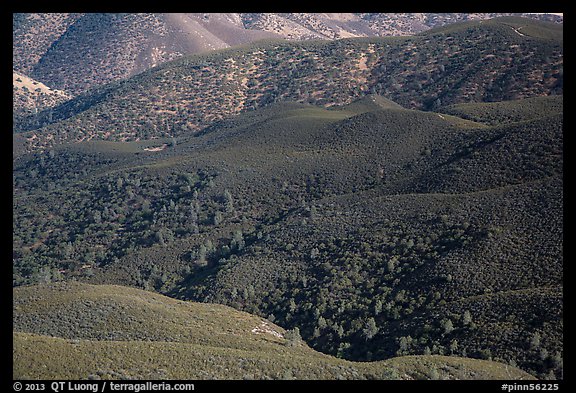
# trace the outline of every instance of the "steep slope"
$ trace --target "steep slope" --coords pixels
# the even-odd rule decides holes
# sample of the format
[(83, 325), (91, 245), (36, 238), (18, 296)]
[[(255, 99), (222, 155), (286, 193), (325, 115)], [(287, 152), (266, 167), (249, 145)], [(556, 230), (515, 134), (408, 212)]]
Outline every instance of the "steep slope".
[(223, 48), (274, 36), (266, 32), (250, 31), (243, 28), (241, 24), (225, 14), (217, 14), (212, 17), (201, 14), (107, 14), (89, 13), (76, 20), (50, 47), (35, 66), (30, 73), (34, 77), (58, 88), (77, 94), (100, 85), (128, 77), (170, 60), (192, 53)]
[(74, 24), (83, 15), (76, 13), (32, 13), (28, 14), (18, 13), (13, 13), (13, 69), (20, 73), (30, 75), (34, 68), (41, 60), (55, 42), (57, 42), (70, 26)]
[[(52, 108), (70, 99), (71, 95), (64, 91), (53, 89), (44, 84), (17, 72), (13, 72), (13, 117), (17, 118), (21, 116), (25, 116), (29, 114), (34, 114), (48, 108)], [(17, 124), (15, 127), (19, 127)]]
[(361, 18), (361, 16), (351, 13), (288, 13), (280, 14), (255, 13), (251, 14), (242, 14), (244, 23), (248, 28), (272, 32), (293, 40), (320, 39), (335, 39), (357, 37), (378, 36), (380, 32), (371, 28), (366, 21)]
[[(309, 102), (327, 107), (346, 104), (369, 93), (383, 95), (405, 107), (417, 109), (435, 109), (444, 105), (467, 102), (497, 101), (562, 93), (562, 41), (555, 25), (542, 22), (502, 19), (484, 23), (468, 22), (444, 31), (440, 30), (409, 38), (352, 39), (329, 42), (309, 42), (299, 43), (271, 42), (184, 58), (168, 63), (124, 81), (95, 90), (68, 102), (48, 113), (41, 113), (30, 124), (15, 131), (35, 129), (39, 123), (42, 128), (27, 132), (16, 138), (16, 149), (27, 151), (47, 148), (54, 144), (96, 139), (124, 141), (177, 136), (196, 131), (228, 116), (281, 101)], [(529, 27), (550, 33), (532, 36), (518, 35), (510, 26)], [(520, 74), (528, 77), (517, 78)]]
[(245, 26), (251, 29), (257, 29), (276, 33), (290, 39), (336, 39), (354, 37), (383, 36), (403, 36), (417, 34), (432, 28), (470, 20), (483, 20), (505, 16), (526, 17), (560, 23), (564, 20), (562, 16), (554, 15), (519, 13), (472, 13), (468, 14), (456, 13), (316, 13), (301, 14), (291, 13), (276, 14), (259, 13), (241, 14)]
[[(117, 81), (144, 71), (162, 63), (191, 54), (221, 49), (274, 37), (292, 40), (321, 39), (331, 40), (354, 37), (394, 36), (415, 34), (434, 27), (448, 25), (457, 21), (480, 20), (506, 15), (525, 16), (534, 19), (546, 20), (558, 24), (557, 30), (561, 30), (562, 17), (550, 15), (512, 14), (419, 14), (287, 13), (283, 14), (265, 13), (184, 13), (150, 14), (14, 13), (13, 18), (13, 67), (15, 71), (68, 94), (77, 95), (110, 82)], [(523, 26), (511, 26), (512, 30), (520, 36), (540, 35), (550, 28), (534, 28), (533, 22), (523, 22), (516, 18), (513, 23)], [(41, 127), (45, 119), (31, 119), (24, 122), (17, 116), (14, 129), (18, 130)], [(27, 108), (20, 106), (20, 101), (16, 100), (15, 112), (26, 112)]]
[(184, 302), (136, 289), (116, 286), (96, 286), (74, 283), (47, 286), (23, 287), (14, 290), (14, 334), (13, 371), (15, 379), (116, 379), (120, 378), (141, 379), (420, 379), (440, 378), (453, 379), (533, 379), (530, 375), (519, 370), (496, 362), (434, 356), (399, 358), (384, 362), (356, 363), (335, 358), (313, 351), (300, 341), (287, 339), (288, 335), (283, 329), (266, 320), (219, 305)]

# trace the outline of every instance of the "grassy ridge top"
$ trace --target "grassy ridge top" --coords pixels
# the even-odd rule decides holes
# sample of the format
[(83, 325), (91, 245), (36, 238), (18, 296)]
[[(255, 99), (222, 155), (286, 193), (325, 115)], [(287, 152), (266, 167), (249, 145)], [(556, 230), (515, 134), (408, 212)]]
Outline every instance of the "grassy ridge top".
[(177, 379), (181, 380), (210, 379), (312, 379), (316, 380), (343, 379), (452, 379), (533, 380), (534, 377), (514, 367), (491, 361), (443, 356), (406, 356), (378, 362), (366, 363), (351, 362), (331, 357), (289, 349), (272, 355), (265, 351), (255, 351), (210, 347), (185, 343), (69, 340), (25, 333), (14, 333), (14, 379), (68, 379), (72, 380), (92, 378), (109, 379)]
[(473, 30), (499, 29), (501, 33), (511, 36), (528, 37), (533, 39), (548, 40), (563, 40), (563, 26), (527, 18), (511, 16), (505, 16), (486, 20), (480, 20), (454, 23), (431, 29), (420, 34), (422, 35), (449, 34), (457, 34), (468, 33)]
[(473, 121), (492, 125), (513, 123), (513, 122), (533, 120), (563, 113), (563, 95), (557, 96), (537, 97), (520, 100), (516, 100), (499, 102), (477, 103), (467, 103), (451, 105), (441, 108), (442, 113), (450, 114)]
[[(121, 341), (160, 341), (188, 343), (212, 346), (219, 346), (257, 349), (270, 342), (281, 343), (284, 329), (268, 323), (261, 318), (218, 304), (205, 304), (179, 301), (154, 293), (127, 287), (113, 286), (96, 286), (72, 283), (60, 283), (52, 286), (36, 287), (22, 287), (14, 289), (14, 328), (18, 331), (55, 336), (70, 339), (114, 340)], [(253, 334), (251, 330), (260, 328), (266, 323), (268, 334)]]
[[(264, 331), (283, 333), (282, 329), (260, 318), (219, 305), (178, 301), (164, 296), (132, 288), (105, 285), (101, 286), (73, 283), (59, 285), (24, 287), (14, 290), (15, 331), (13, 335), (14, 351), (14, 378), (55, 379), (118, 378), (157, 379), (422, 379), (533, 379), (530, 375), (515, 368), (495, 362), (440, 356), (411, 356), (370, 363), (350, 362), (319, 353), (302, 344), (285, 346), (286, 339)], [(94, 317), (103, 318), (120, 334), (114, 339), (98, 339), (92, 335), (98, 324)], [(134, 337), (132, 328), (136, 327), (145, 335), (156, 330), (159, 325), (163, 326), (167, 335), (181, 333), (183, 337)], [(78, 326), (87, 326), (73, 338), (74, 329), (60, 331), (52, 325), (67, 326), (67, 315), (73, 315)], [(129, 318), (118, 325), (110, 321), (116, 318)], [(177, 325), (183, 329), (176, 331), (171, 328)], [(61, 318), (50, 318), (57, 312)], [(57, 334), (69, 335), (65, 339)]]

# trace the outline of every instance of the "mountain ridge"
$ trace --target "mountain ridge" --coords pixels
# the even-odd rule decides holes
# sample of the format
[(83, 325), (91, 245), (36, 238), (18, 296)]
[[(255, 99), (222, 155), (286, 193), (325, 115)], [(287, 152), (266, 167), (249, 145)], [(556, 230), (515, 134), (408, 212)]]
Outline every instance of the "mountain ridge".
[[(124, 81), (105, 86), (35, 116), (21, 131), (34, 128), (33, 124), (45, 125), (37, 131), (30, 131), (15, 139), (24, 141), (23, 149), (46, 148), (45, 143), (91, 139), (128, 140), (149, 139), (155, 137), (175, 137), (188, 132), (195, 132), (224, 117), (279, 101), (298, 101), (329, 106), (346, 104), (369, 93), (382, 95), (407, 108), (420, 109), (434, 109), (440, 106), (471, 101), (497, 101), (562, 93), (562, 46), (558, 40), (520, 37), (501, 22), (480, 24), (470, 21), (472, 29), (460, 28), (448, 38), (443, 33), (405, 38), (361, 38), (323, 42), (310, 41), (298, 43), (273, 41), (194, 56), (167, 63)], [(534, 73), (534, 78), (520, 81), (513, 76), (518, 72)], [(439, 63), (434, 53), (444, 47), (446, 65)], [(50, 125), (57, 121), (68, 126), (64, 129)], [(488, 65), (493, 70), (488, 78), (484, 71)], [(127, 106), (131, 106), (133, 114), (128, 117)], [(402, 56), (410, 61), (403, 63), (397, 59)], [(417, 47), (420, 54), (414, 57)], [(476, 45), (470, 48), (472, 39)], [(112, 112), (120, 115), (111, 117)]]
[[(291, 40), (322, 39), (338, 39), (352, 37), (410, 35), (424, 31), (434, 26), (450, 24), (455, 21), (482, 20), (502, 15), (516, 15), (561, 23), (563, 19), (559, 16), (528, 14), (393, 14), (356, 13), (340, 14), (303, 13), (297, 14), (250, 13), (246, 14), (222, 13), (107, 14), (87, 13), (17, 14), (13, 14), (13, 69), (56, 88), (76, 95), (96, 86), (131, 76), (163, 62), (194, 53), (247, 43), (267, 37), (285, 38)], [(88, 69), (98, 69), (97, 73), (89, 73)], [(105, 53), (113, 54), (106, 58)]]

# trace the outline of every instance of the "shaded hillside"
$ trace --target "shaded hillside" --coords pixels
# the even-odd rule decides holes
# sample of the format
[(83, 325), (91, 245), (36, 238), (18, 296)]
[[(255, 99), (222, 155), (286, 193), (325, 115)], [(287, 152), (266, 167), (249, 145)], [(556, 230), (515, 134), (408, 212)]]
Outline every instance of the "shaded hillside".
[[(24, 133), (16, 138), (16, 151), (29, 151), (57, 144), (96, 139), (128, 141), (161, 137), (175, 137), (199, 130), (231, 115), (286, 100), (325, 106), (342, 105), (370, 93), (383, 95), (408, 108), (433, 109), (455, 103), (496, 101), (562, 93), (562, 69), (563, 59), (562, 40), (556, 25), (524, 19), (504, 19), (481, 22), (468, 22), (449, 29), (432, 31), (415, 37), (341, 40), (332, 42), (318, 41), (298, 43), (270, 42), (189, 57), (168, 63), (124, 81), (91, 91), (48, 112), (41, 113), (27, 125), (16, 131), (23, 131), (43, 125), (40, 129)], [(514, 27), (538, 31), (532, 35), (518, 35)]]
[[(176, 295), (225, 303), (267, 316), (283, 326), (298, 326), (314, 348), (353, 359), (379, 359), (400, 354), (443, 354), (500, 359), (540, 375), (561, 371), (562, 345), (562, 296), (559, 292), (562, 280), (562, 217), (561, 185), (556, 181), (541, 184), (538, 191), (527, 197), (534, 184), (499, 193), (492, 191), (478, 196), (465, 194), (461, 196), (425, 195), (381, 198), (358, 201), (360, 195), (346, 197), (341, 203), (334, 203), (335, 199), (316, 201), (311, 209), (299, 209), (276, 225), (271, 225), (262, 230), (261, 239), (248, 233), (244, 237), (248, 245), (238, 256), (219, 261), (212, 278), (193, 275), (176, 291)], [(498, 311), (487, 316), (472, 298), (493, 293), (501, 295)], [(534, 288), (529, 298), (520, 302), (509, 291)], [(543, 342), (529, 352), (531, 337), (538, 334)], [(552, 296), (544, 295), (553, 288)], [(511, 207), (502, 212), (502, 205)], [(465, 323), (467, 310), (470, 320)]]
[[(380, 96), (368, 96), (349, 105), (327, 108), (301, 103), (276, 103), (217, 122), (195, 135), (126, 143), (93, 140), (14, 158), (14, 285), (75, 279), (96, 283), (121, 284), (154, 290), (180, 298), (221, 303), (265, 317), (287, 329), (298, 327), (305, 341), (314, 349), (351, 360), (374, 360), (409, 354), (457, 355), (507, 362), (543, 378), (562, 376), (563, 147), (562, 110), (557, 97), (542, 98), (537, 106), (540, 116), (518, 109), (522, 121), (489, 125), (445, 114), (407, 109)], [(485, 106), (485, 118), (495, 118), (501, 107)], [(520, 108), (525, 101), (502, 103), (502, 107)]]
[(46, 54), (52, 45), (59, 40), (69, 27), (82, 17), (82, 14), (72, 13), (32, 13), (28, 14), (18, 13), (12, 13), (13, 45), (13, 69), (18, 72), (30, 75), (34, 68)]
[(200, 14), (106, 14), (90, 13), (82, 16), (60, 37), (54, 43), (32, 70), (31, 75), (54, 86), (77, 94), (98, 86), (134, 75), (164, 62), (175, 59), (187, 54), (223, 48), (274, 36), (265, 32), (245, 30), (240, 21), (232, 21), (223, 14), (217, 14), (213, 17), (205, 17)]
[(14, 290), (14, 334), (13, 371), (15, 379), (205, 379), (519, 379), (533, 379), (529, 374), (500, 363), (469, 359), (433, 356), (401, 357), (382, 362), (366, 363), (353, 363), (315, 352), (283, 329), (266, 320), (220, 305), (177, 301), (160, 295), (131, 288), (115, 286), (96, 286), (73, 283), (48, 286), (22, 287)]

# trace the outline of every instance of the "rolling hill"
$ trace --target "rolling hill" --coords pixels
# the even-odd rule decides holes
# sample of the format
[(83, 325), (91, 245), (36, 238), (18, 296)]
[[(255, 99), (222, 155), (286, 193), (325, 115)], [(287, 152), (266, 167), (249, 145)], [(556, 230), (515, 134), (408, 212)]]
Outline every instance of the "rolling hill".
[(291, 339), (285, 330), (264, 319), (220, 305), (177, 301), (160, 295), (136, 289), (116, 286), (96, 286), (74, 283), (45, 286), (14, 288), (14, 379), (172, 379), (187, 380), (210, 379), (476, 379), (505, 379), (526, 380), (534, 379), (529, 374), (497, 362), (438, 356), (401, 357), (382, 362), (364, 363), (351, 362), (325, 355), (312, 350), (299, 340)]
[(526, 120), (536, 120), (538, 117), (562, 113), (563, 99), (562, 95), (555, 97), (537, 97), (524, 100), (508, 101), (502, 102), (458, 104), (442, 108), (442, 112), (448, 114), (452, 114), (456, 116), (474, 121), (492, 125), (505, 124)]
[[(92, 140), (14, 158), (14, 285), (75, 279), (96, 284), (118, 284), (154, 290), (181, 299), (224, 304), (264, 317), (288, 329), (298, 327), (305, 341), (316, 350), (351, 360), (378, 360), (407, 355), (452, 355), (507, 362), (542, 378), (562, 376), (563, 147), (561, 98), (553, 97), (538, 99), (539, 116), (523, 109), (513, 112), (527, 117), (494, 125), (446, 114), (407, 109), (381, 96), (368, 96), (347, 105), (328, 108), (299, 103), (277, 103), (214, 123), (199, 133), (148, 141), (118, 143)], [(482, 120), (498, 117), (502, 107), (479, 105)], [(500, 104), (511, 109), (533, 104), (533, 99)]]

